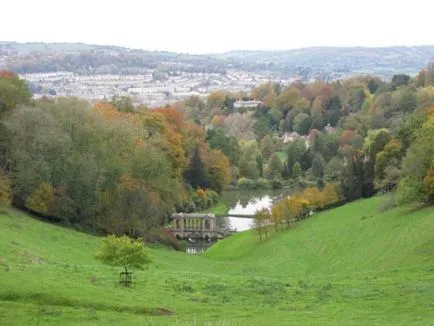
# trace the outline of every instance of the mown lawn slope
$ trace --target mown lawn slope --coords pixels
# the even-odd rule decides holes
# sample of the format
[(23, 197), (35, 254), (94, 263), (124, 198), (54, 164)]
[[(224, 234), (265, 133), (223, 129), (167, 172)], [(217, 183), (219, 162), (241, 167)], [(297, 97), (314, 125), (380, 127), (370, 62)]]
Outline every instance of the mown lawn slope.
[(106, 267), (92, 258), (102, 239), (36, 220), (14, 210), (0, 208), (0, 324), (9, 325), (245, 325), (434, 325), (434, 208), (412, 211), (408, 208), (401, 208), (380, 214), (377, 209), (382, 197), (352, 203), (339, 208), (318, 214), (289, 230), (272, 235), (270, 239), (259, 242), (254, 232), (242, 232), (218, 243), (203, 256), (191, 256), (164, 249), (150, 249), (154, 261), (148, 270), (135, 272), (136, 286), (130, 290), (115, 285), (119, 269)]

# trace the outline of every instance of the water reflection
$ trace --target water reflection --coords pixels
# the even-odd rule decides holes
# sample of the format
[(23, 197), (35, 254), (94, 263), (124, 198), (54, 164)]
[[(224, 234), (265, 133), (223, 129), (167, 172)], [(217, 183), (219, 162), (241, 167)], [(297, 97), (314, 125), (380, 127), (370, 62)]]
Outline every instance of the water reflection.
[(252, 198), (246, 203), (242, 203), (241, 200), (236, 203), (235, 207), (230, 207), (232, 208), (228, 211), (229, 215), (254, 215), (256, 211), (263, 209), (270, 209), (272, 205), (273, 199), (273, 198), (268, 195), (267, 195), (263, 197), (256, 197)]
[(186, 254), (190, 254), (189, 255), (193, 254), (197, 254), (205, 252), (213, 243), (205, 240), (198, 240), (200, 239), (195, 240), (189, 239), (188, 242), (188, 244), (185, 249)]
[(229, 220), (230, 228), (231, 229), (237, 232), (239, 232), (251, 229), (253, 226), (253, 218), (230, 217), (229, 217), (228, 220)]
[[(253, 226), (253, 218), (249, 217), (238, 217), (241, 216), (253, 216), (257, 210), (266, 209), (271, 209), (273, 202), (285, 195), (289, 194), (290, 190), (254, 190), (252, 191), (230, 191), (223, 194), (225, 201), (230, 208), (227, 216), (216, 218), (216, 223), (219, 228), (224, 229), (229, 229), (236, 232), (239, 232), (251, 229)], [(186, 254), (195, 254), (204, 252), (214, 243), (198, 240), (196, 241), (190, 241), (186, 249)], [(230, 216), (232, 215), (239, 215), (237, 216)]]

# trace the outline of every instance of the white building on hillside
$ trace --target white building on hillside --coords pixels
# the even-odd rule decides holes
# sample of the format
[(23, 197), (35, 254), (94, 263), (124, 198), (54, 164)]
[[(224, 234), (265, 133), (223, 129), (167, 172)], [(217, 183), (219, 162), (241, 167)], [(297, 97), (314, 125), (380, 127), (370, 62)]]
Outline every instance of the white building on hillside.
[(239, 100), (234, 103), (234, 108), (256, 108), (262, 104), (262, 102), (260, 101), (250, 100), (252, 101), (245, 101)]

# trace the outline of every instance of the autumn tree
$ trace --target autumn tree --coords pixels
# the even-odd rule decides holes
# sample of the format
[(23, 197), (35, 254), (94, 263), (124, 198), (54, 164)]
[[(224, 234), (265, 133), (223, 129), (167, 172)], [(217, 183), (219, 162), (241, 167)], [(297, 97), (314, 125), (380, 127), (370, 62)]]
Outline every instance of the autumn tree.
[(274, 225), (275, 231), (277, 232), (283, 227), (285, 215), (284, 217), (284, 207), (282, 203), (279, 203), (272, 206), (270, 218)]
[(309, 203), (310, 208), (314, 210), (318, 208), (320, 206), (321, 198), (321, 194), (317, 187), (307, 187), (302, 193), (303, 196)]
[(25, 204), (27, 208), (42, 214), (49, 214), (51, 206), (54, 200), (54, 191), (51, 185), (43, 181), (27, 198)]
[(262, 240), (262, 235), (265, 235), (265, 238), (268, 238), (268, 223), (270, 218), (270, 214), (268, 210), (264, 209), (263, 209), (256, 212), (253, 218), (253, 226), (257, 233), (258, 233), (260, 240)]
[(228, 186), (232, 178), (232, 172), (229, 160), (220, 150), (211, 150), (203, 149), (201, 155), (203, 158), (204, 166), (204, 170), (206, 179), (205, 184), (210, 188), (220, 193)]
[(326, 183), (326, 184), (320, 195), (320, 207), (323, 208), (329, 205), (335, 204), (335, 203), (339, 201), (339, 197), (338, 193), (337, 193), (334, 185), (330, 183)]
[(9, 206), (11, 203), (11, 198), (12, 194), (11, 183), (8, 177), (0, 170), (0, 206)]

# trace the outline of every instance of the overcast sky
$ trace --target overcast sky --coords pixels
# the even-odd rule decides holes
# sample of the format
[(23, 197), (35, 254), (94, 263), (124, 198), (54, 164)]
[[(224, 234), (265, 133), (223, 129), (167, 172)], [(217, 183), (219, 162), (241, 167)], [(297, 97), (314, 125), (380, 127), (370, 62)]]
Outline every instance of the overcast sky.
[(313, 46), (374, 46), (434, 44), (433, 23), (434, 0), (365, 0), (361, 1), (341, 0), (189, 0), (75, 0), (68, 1), (55, 0), (4, 0), (0, 6), (2, 13), (0, 21), (0, 41), (78, 42), (115, 45), (152, 50), (164, 50), (193, 53), (222, 52), (233, 50), (255, 50), (288, 49)]

